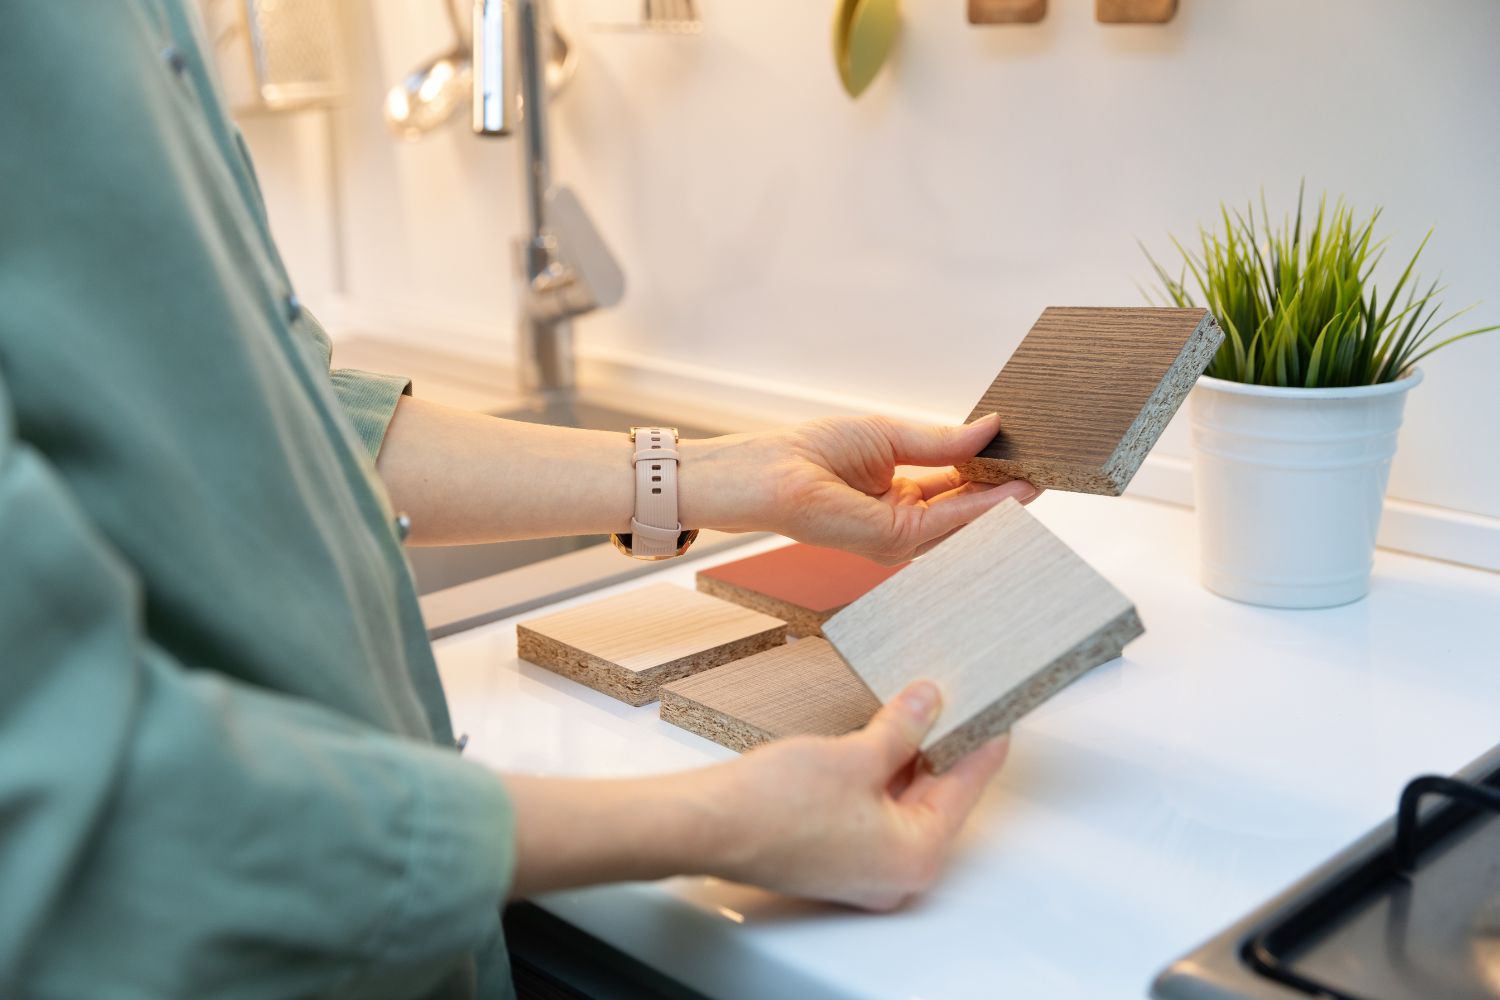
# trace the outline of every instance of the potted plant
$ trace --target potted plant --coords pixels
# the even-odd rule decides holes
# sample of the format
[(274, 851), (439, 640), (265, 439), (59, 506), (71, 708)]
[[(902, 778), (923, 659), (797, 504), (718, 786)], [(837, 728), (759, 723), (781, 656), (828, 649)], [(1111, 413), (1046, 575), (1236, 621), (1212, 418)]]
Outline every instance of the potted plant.
[(1379, 208), (1361, 224), (1342, 198), (1329, 210), (1326, 194), (1307, 225), (1300, 192), (1295, 217), (1273, 230), (1263, 196), (1259, 224), (1251, 205), (1243, 215), (1220, 206), (1224, 230), (1200, 228), (1201, 249), (1195, 254), (1172, 238), (1185, 263), (1176, 278), (1146, 252), (1163, 286), (1157, 295), (1176, 306), (1197, 305), (1185, 286), (1189, 273), (1227, 337), (1190, 398), (1195, 500), (1199, 522), (1201, 581), (1212, 591), (1234, 599), (1271, 607), (1312, 608), (1346, 604), (1367, 594), (1379, 521), (1407, 392), (1423, 380), (1417, 362), (1439, 348), (1496, 327), (1471, 330), (1430, 343), (1461, 312), (1439, 321), (1438, 284), (1423, 287), (1415, 268), (1426, 238), (1383, 299), (1372, 277), (1387, 241), (1373, 236)]

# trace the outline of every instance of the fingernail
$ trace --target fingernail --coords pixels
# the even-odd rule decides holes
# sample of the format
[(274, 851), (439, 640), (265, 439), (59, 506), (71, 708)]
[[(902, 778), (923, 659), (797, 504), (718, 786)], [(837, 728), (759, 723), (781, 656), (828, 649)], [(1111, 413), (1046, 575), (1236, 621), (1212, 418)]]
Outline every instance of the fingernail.
[(994, 422), (999, 420), (999, 416), (998, 412), (992, 412), (986, 414), (971, 422), (970, 426), (976, 425), (987, 421)]
[(932, 721), (937, 715), (940, 702), (940, 694), (935, 684), (929, 681), (919, 681), (908, 688), (901, 696), (904, 705), (914, 717), (926, 723)]

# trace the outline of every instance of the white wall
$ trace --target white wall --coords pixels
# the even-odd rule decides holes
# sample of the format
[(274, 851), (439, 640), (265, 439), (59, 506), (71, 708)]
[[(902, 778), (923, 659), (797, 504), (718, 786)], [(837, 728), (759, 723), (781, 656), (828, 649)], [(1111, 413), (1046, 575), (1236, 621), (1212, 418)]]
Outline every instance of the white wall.
[[(1361, 209), (1383, 204), (1394, 257), (1407, 257), (1430, 226), (1438, 227), (1424, 266), (1450, 283), (1450, 304), (1487, 300), (1466, 319), (1500, 324), (1500, 4), (1490, 0), (1185, 0), (1168, 27), (1096, 25), (1090, 0), (1055, 0), (1040, 26), (968, 26), (962, 0), (906, 0), (904, 31), (890, 66), (857, 103), (839, 89), (828, 48), (832, 0), (699, 0), (706, 27), (696, 39), (590, 33), (605, 0), (558, 0), (583, 55), (576, 80), (554, 106), (555, 176), (578, 191), (626, 269), (630, 285), (623, 305), (579, 322), (582, 349), (613, 358), (680, 361), (747, 378), (962, 417), (1045, 305), (1137, 304), (1149, 271), (1135, 238), (1169, 259), (1167, 231), (1186, 237), (1226, 199), (1241, 204), (1264, 187), (1273, 207), (1289, 205), (1303, 176), (1312, 191), (1345, 192)], [(300, 115), (247, 127), (272, 203), (273, 219), (306, 298), (335, 317), (389, 313), (426, 323), (441, 338), (488, 338), (499, 350), (510, 333), (509, 239), (521, 229), (518, 153), (510, 140), (479, 140), (457, 126), (410, 147), (387, 139), (378, 116), (385, 87), (450, 40), (438, 0), (349, 0), (356, 79), (351, 105), (335, 114), (338, 213), (303, 175), (328, 164), (301, 147), (323, 134)], [(1390, 492), (1404, 499), (1500, 518), (1500, 333), (1449, 348), (1426, 362), (1427, 382), (1413, 394)], [(1185, 434), (1174, 426), (1158, 451), (1186, 456)], [(341, 249), (308, 215), (338, 216)]]

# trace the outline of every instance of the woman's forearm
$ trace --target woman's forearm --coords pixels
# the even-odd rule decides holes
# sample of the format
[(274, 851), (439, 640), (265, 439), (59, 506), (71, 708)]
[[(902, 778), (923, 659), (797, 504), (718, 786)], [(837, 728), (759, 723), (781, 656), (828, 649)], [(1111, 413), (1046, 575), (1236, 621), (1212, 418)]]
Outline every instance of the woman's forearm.
[(634, 502), (634, 478), (627, 435), (505, 420), (403, 396), (387, 432), (377, 464), (394, 506), (411, 518), (411, 545), (460, 544), (567, 535), (628, 531)]
[(507, 776), (505, 780), (515, 808), (517, 867), (511, 890), (511, 898), (523, 898), (542, 891), (621, 880), (650, 880), (681, 873), (706, 873), (723, 866), (717, 856), (727, 848), (729, 823), (713, 797), (703, 792), (715, 779), (701, 771), (626, 780), (576, 780)]

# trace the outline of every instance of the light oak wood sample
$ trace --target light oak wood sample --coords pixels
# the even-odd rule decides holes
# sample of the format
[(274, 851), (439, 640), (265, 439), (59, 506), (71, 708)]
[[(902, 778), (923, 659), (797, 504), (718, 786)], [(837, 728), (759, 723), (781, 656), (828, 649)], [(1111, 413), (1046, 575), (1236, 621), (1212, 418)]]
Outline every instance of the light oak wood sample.
[(696, 576), (697, 590), (787, 621), (789, 637), (821, 636), (820, 626), (838, 611), (899, 571), (905, 564), (888, 568), (858, 555), (799, 543), (699, 571)]
[(1045, 17), (1047, 10), (1047, 0), (968, 0), (968, 21), (972, 24), (1025, 23), (1039, 22)]
[(632, 705), (641, 706), (657, 700), (660, 685), (785, 643), (787, 625), (781, 620), (668, 583), (660, 583), (517, 624), (518, 656)]
[(1001, 415), (1001, 431), (974, 459), (957, 467), (966, 479), (998, 483), (1023, 478), (1036, 486), (1112, 496), (1121, 494), (1225, 337), (1214, 318), (1203, 309), (1143, 308), (1047, 308), (970, 414), (970, 421), (994, 411)]
[(760, 744), (796, 735), (837, 736), (864, 726), (879, 708), (881, 704), (824, 639), (808, 637), (661, 687), (660, 718), (741, 753)]
[(1096, 21), (1103, 23), (1165, 23), (1173, 19), (1177, 10), (1177, 0), (1096, 0)]
[(882, 703), (889, 700), (915, 679), (933, 680), (943, 693), (943, 710), (921, 749), (939, 773), (1092, 668), (1120, 655), (1123, 645), (1145, 631), (1131, 602), (1013, 499), (1008, 499), (831, 619), (822, 629), (837, 651)]

